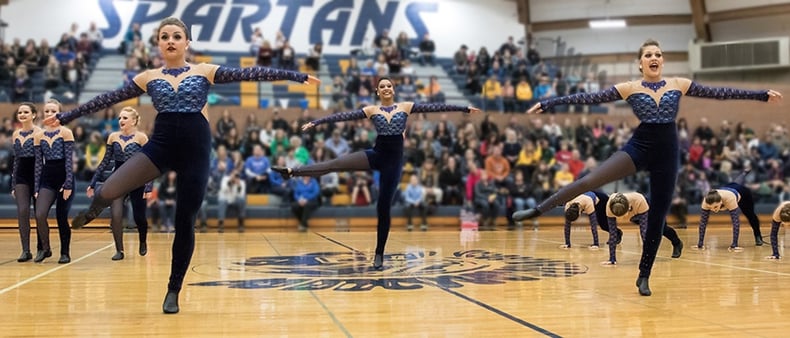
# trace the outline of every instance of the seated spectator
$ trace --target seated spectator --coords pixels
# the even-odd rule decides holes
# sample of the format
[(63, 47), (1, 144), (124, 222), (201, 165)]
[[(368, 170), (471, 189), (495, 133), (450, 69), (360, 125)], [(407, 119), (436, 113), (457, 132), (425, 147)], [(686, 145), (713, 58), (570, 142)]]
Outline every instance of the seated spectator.
[(396, 92), (399, 97), (397, 101), (405, 101), (416, 102), (418, 101), (417, 92), (416, 86), (414, 85), (410, 76), (403, 76), (401, 79), (401, 83), (396, 87), (398, 87)]
[(503, 143), (499, 142), (491, 146), (491, 151), (490, 155), (486, 157), (484, 165), (487, 176), (498, 187), (505, 187), (511, 170), (509, 162), (502, 154)]
[(435, 208), (443, 199), (444, 192), (439, 183), (439, 177), (440, 173), (435, 164), (435, 157), (428, 157), (423, 163), (421, 170), (419, 172), (419, 176), (418, 178), (424, 190), (424, 202), (428, 207)]
[(247, 158), (244, 165), (245, 171), (245, 175), (247, 179), (250, 193), (258, 194), (263, 193), (269, 193), (270, 189), (269, 175), (270, 163), (268, 158), (264, 154), (262, 147), (259, 145), (255, 145), (253, 149), (253, 155)]
[(244, 232), (244, 223), (246, 212), (246, 186), (245, 181), (241, 180), (238, 173), (234, 172), (228, 175), (222, 177), (218, 194), (218, 206), (217, 210), (218, 218), (218, 232), (224, 232), (224, 221), (229, 207), (233, 207), (236, 209), (238, 222), (238, 232)]
[(388, 46), (383, 49), (382, 53), (385, 57), (388, 67), (390, 75), (397, 75), (401, 73), (402, 64), (401, 61), (400, 53), (395, 46)]
[(279, 68), (290, 70), (296, 70), (296, 57), (295, 52), (293, 48), (290, 44), (288, 40), (284, 40), (281, 48), (279, 51)]
[(23, 64), (22, 64), (17, 67), (15, 71), (15, 75), (12, 81), (13, 87), (12, 98), (12, 102), (16, 103), (26, 101), (31, 101), (32, 81), (29, 76), (27, 71), (27, 67)]
[(431, 103), (445, 103), (445, 98), (444, 94), (441, 89), (437, 76), (433, 75), (429, 79), (429, 84), (425, 87), (424, 92), (427, 101)]
[(420, 227), (422, 231), (427, 231), (428, 227), (427, 222), (427, 207), (425, 199), (425, 188), (420, 183), (419, 178), (415, 175), (411, 175), (409, 183), (406, 187), (403, 194), (404, 204), (404, 213), (407, 218), (407, 231), (413, 231), (413, 214), (415, 210), (419, 212), (422, 222)]
[(552, 83), (547, 74), (544, 73), (539, 76), (538, 80), (538, 84), (534, 90), (534, 95), (533, 97), (537, 100), (543, 100), (556, 96), (553, 90)]
[(436, 47), (434, 41), (430, 37), (429, 33), (425, 33), (422, 40), (419, 44), (420, 60), (420, 65), (425, 65), (427, 64), (433, 66), (434, 64), (434, 55)]
[(324, 142), (325, 147), (332, 151), (336, 157), (342, 156), (349, 153), (351, 149), (348, 143), (345, 139), (341, 137), (341, 130), (335, 129), (332, 133), (332, 137)]
[(461, 47), (455, 52), (454, 57), (454, 71), (458, 74), (464, 74), (468, 71), (469, 63), (467, 52), (468, 49), (466, 45), (461, 45)]
[(322, 43), (318, 42), (308, 51), (308, 55), (305, 60), (305, 64), (308, 68), (310, 70), (317, 72), (320, 70), (320, 61), (322, 53)]
[(483, 105), (482, 110), (487, 111), (494, 109), (501, 113), (504, 112), (503, 94), (501, 86), (499, 82), (494, 75), (490, 75), (487, 79), (483, 86), (482, 93), (483, 101)]
[(533, 92), (531, 87), (526, 77), (521, 77), (517, 85), (516, 90), (516, 108), (515, 108), (517, 112), (525, 112), (531, 106), (533, 98)]
[(351, 189), (351, 201), (352, 205), (361, 206), (365, 206), (369, 205), (373, 203), (373, 197), (371, 193), (370, 184), (370, 178), (367, 172), (362, 171), (358, 171), (354, 173), (353, 177), (350, 181)]
[(510, 81), (505, 81), (502, 87), (502, 96), (504, 111), (508, 112), (512, 112), (516, 111), (516, 104), (515, 89)]
[(461, 174), (460, 169), (457, 164), (457, 158), (454, 156), (449, 156), (447, 159), (439, 176), (439, 185), (442, 189), (443, 193), (443, 199), (441, 202), (442, 205), (461, 205), (464, 199), (463, 186), (463, 178)]
[(176, 180), (177, 176), (175, 171), (170, 171), (166, 174), (166, 178), (160, 183), (158, 191), (159, 197), (159, 203), (160, 213), (162, 217), (160, 232), (175, 232), (174, 225), (175, 211), (177, 192), (176, 188), (177, 184)]
[(474, 191), (474, 204), (476, 212), (481, 213), (481, 227), (485, 230), (495, 230), (496, 220), (500, 207), (497, 189), (493, 183), (489, 178), (485, 170), (480, 172), (480, 180), (475, 184)]
[(257, 64), (260, 66), (271, 67), (274, 59), (275, 52), (271, 45), (271, 44), (268, 40), (264, 40), (257, 53)]
[(336, 171), (320, 176), (319, 181), (321, 189), (321, 198), (322, 196), (321, 204), (329, 204), (329, 202), (335, 194), (339, 193), (339, 175)]
[(299, 222), (298, 230), (302, 232), (306, 231), (308, 227), (308, 221), (311, 215), (319, 206), (319, 198), (320, 190), (319, 185), (315, 178), (305, 176), (294, 181), (293, 186), (293, 201), (291, 205), (292, 212)]

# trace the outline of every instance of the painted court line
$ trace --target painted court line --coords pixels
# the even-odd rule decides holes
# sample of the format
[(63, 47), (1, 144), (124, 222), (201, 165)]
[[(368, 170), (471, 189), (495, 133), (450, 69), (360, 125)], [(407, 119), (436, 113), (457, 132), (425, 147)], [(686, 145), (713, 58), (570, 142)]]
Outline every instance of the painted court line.
[(53, 268), (45, 271), (34, 276), (19, 282), (15, 284), (4, 289), (0, 290), (0, 295), (20, 287), (59, 270), (69, 266), (70, 265), (81, 261), (113, 246), (114, 244), (111, 243), (102, 248), (96, 250), (86, 255), (75, 260), (68, 264), (63, 264)]

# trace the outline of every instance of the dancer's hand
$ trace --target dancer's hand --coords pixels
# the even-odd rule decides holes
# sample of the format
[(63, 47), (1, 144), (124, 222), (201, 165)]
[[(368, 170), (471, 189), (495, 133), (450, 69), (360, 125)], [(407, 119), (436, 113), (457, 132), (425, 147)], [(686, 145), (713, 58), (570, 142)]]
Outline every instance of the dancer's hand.
[(44, 125), (50, 127), (58, 127), (62, 124), (60, 124), (60, 120), (57, 118), (57, 114), (48, 117), (43, 120)]
[(312, 85), (316, 85), (321, 83), (321, 80), (311, 75), (308, 75), (308, 77), (304, 84)]
[(94, 189), (92, 187), (88, 187), (86, 190), (87, 197), (89, 198), (93, 198), (94, 194)]
[(309, 122), (305, 124), (301, 127), (302, 131), (306, 131), (314, 127), (315, 125), (311, 122)]
[(768, 90), (767, 95), (768, 93), (768, 102), (774, 103), (772, 102), (777, 102), (781, 101), (783, 97), (781, 93), (774, 90)]
[(537, 103), (534, 105), (529, 109), (528, 108), (527, 114), (542, 113), (543, 111), (541, 104), (542, 103)]
[(469, 111), (469, 114), (473, 114), (480, 113), (481, 111), (480, 109), (472, 106), (470, 106), (468, 107)]
[(63, 200), (68, 200), (72, 193), (72, 189), (63, 189), (62, 192), (63, 196)]

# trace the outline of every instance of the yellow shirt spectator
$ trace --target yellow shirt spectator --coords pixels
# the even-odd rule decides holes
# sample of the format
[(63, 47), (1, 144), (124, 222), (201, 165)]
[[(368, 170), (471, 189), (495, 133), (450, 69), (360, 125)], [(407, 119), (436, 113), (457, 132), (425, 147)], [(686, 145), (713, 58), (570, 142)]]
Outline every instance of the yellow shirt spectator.
[(487, 79), (484, 85), (483, 90), (483, 94), (486, 99), (495, 99), (502, 96), (502, 89), (500, 83), (492, 76)]
[(522, 80), (518, 84), (516, 88), (516, 96), (517, 100), (524, 101), (529, 101), (533, 99), (533, 94), (531, 86), (527, 82)]

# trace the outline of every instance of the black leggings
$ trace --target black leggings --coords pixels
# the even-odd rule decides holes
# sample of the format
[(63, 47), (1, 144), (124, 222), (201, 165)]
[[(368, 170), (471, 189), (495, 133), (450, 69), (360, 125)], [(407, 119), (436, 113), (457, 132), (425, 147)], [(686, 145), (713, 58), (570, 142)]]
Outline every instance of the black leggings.
[(402, 135), (379, 135), (376, 139), (375, 148), (349, 154), (332, 160), (299, 167), (293, 169), (293, 176), (308, 176), (317, 177), (331, 172), (350, 171), (366, 171), (371, 169), (380, 171), (379, 194), (376, 208), (378, 217), (377, 226), (377, 245), (375, 251), (376, 255), (383, 255), (391, 224), (391, 207), (401, 179), (403, 151), (403, 140)]
[[(147, 241), (148, 224), (146, 216), (146, 206), (144, 198), (143, 200), (144, 187), (140, 187), (130, 192), (129, 196), (132, 207), (133, 218), (138, 230), (139, 240), (142, 244)], [(113, 200), (111, 207), (111, 228), (115, 245), (117, 251), (124, 252), (123, 237), (123, 219), (124, 197)]]
[(66, 200), (63, 199), (63, 193), (54, 191), (47, 188), (42, 188), (39, 192), (36, 201), (36, 209), (35, 207), (38, 240), (42, 250), (48, 251), (51, 250), (49, 235), (48, 213), (54, 203), (56, 207), (56, 217), (61, 245), (60, 254), (69, 254), (70, 250), (71, 229), (68, 220), (68, 215), (74, 195), (73, 194)]
[[(17, 204), (19, 233), (22, 249), (25, 253), (30, 251), (30, 242), (31, 228), (30, 221), (31, 191), (31, 187), (26, 184), (17, 184), (14, 188), (14, 196)], [(39, 237), (37, 246), (40, 251), (42, 249)], [(35, 203), (35, 199), (33, 199), (33, 203)]]

